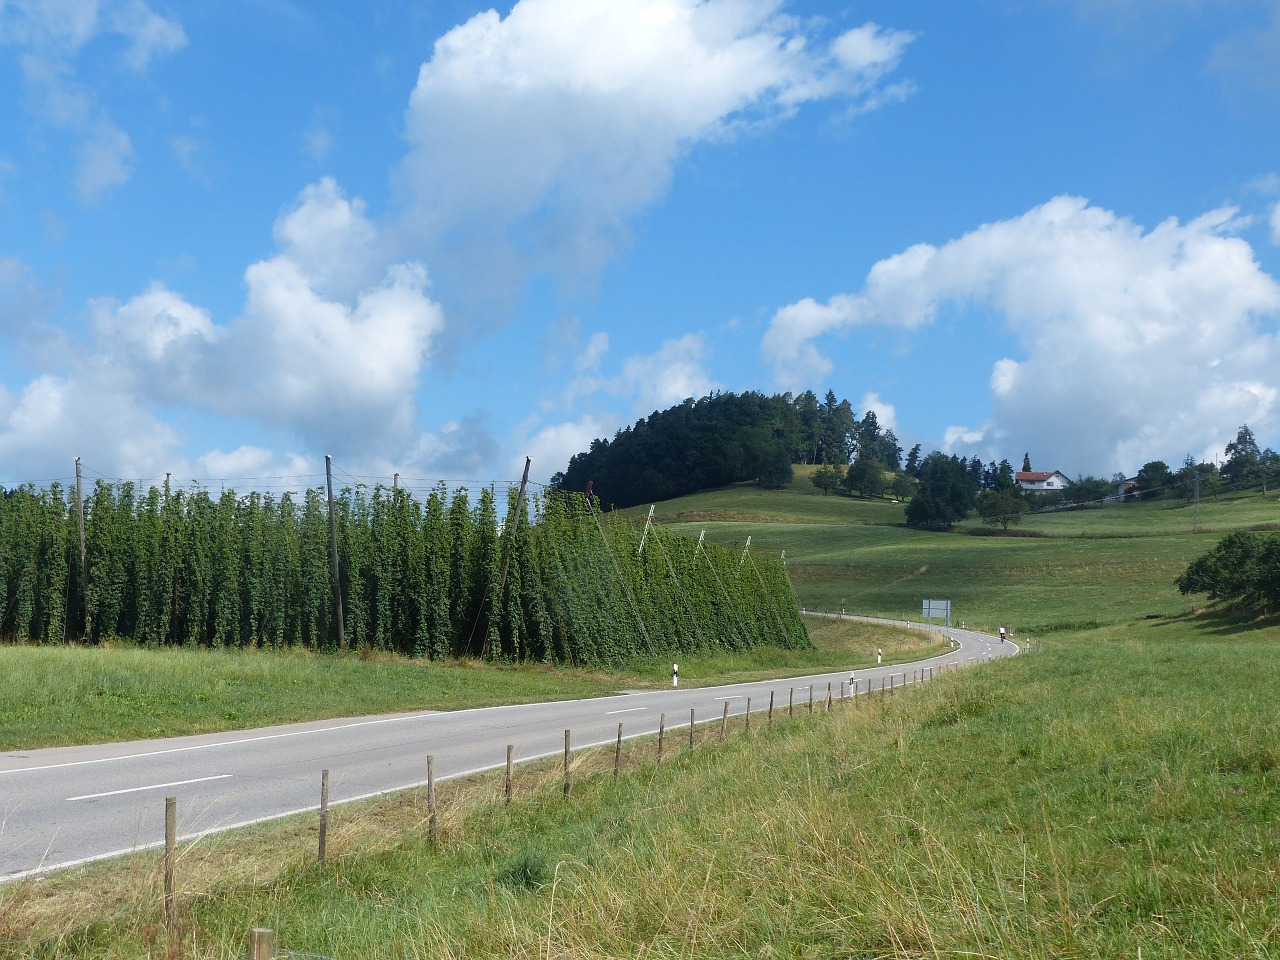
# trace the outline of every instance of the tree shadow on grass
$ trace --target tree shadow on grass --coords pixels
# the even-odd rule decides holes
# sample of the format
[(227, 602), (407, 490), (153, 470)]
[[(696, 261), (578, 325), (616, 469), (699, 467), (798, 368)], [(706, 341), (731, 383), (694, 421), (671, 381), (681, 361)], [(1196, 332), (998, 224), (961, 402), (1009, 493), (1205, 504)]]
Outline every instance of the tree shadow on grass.
[(1244, 611), (1224, 608), (1220, 609), (1202, 609), (1165, 617), (1152, 625), (1154, 629), (1176, 626), (1205, 637), (1237, 637), (1248, 636), (1280, 627), (1280, 614), (1260, 615), (1255, 611)]

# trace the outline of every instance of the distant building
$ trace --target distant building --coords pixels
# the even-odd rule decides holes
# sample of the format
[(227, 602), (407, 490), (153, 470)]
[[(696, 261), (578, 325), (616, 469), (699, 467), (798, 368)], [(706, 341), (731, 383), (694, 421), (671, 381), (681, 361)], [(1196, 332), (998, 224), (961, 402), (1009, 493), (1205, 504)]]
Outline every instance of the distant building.
[(1054, 492), (1064, 490), (1071, 482), (1070, 478), (1059, 471), (1055, 470), (1050, 472), (1038, 471), (1017, 471), (1014, 476), (1016, 482), (1021, 489), (1028, 492)]

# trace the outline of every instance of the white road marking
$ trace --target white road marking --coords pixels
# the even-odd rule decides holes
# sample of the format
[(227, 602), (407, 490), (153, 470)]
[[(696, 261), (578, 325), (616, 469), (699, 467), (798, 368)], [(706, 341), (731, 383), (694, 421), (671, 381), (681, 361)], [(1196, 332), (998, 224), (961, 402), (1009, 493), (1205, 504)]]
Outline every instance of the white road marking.
[(649, 708), (643, 707), (637, 707), (620, 710), (610, 711), (606, 712), (606, 716), (614, 715), (647, 710)]
[(735, 695), (731, 696), (719, 697), (713, 698), (717, 701), (727, 701), (735, 699), (742, 699), (741, 695)]
[(225, 774), (147, 786), (123, 789), (119, 790), (66, 798), (67, 802), (87, 800), (110, 796), (161, 789), (171, 787), (230, 778), (234, 775)]
[(116, 762), (170, 754), (225, 747), (270, 740), (317, 735), (337, 730), (369, 725), (404, 722), (437, 718), (446, 714), (433, 713), (358, 721), (313, 729), (245, 737), (237, 739), (196, 744), (179, 747), (84, 760), (58, 763), (28, 767), (17, 767), (0, 771), (0, 776), (87, 765)]

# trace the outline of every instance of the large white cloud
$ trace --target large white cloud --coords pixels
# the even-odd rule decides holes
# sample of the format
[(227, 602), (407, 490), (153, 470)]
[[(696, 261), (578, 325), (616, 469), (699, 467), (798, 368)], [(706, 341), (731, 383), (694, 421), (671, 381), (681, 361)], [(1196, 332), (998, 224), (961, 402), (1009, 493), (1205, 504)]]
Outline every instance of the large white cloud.
[(485, 287), (518, 285), (528, 272), (553, 268), (576, 280), (593, 275), (625, 240), (628, 219), (665, 193), (677, 158), (696, 143), (728, 136), (738, 128), (782, 116), (815, 99), (841, 96), (865, 103), (879, 98), (881, 79), (896, 66), (911, 36), (869, 24), (822, 43), (803, 24), (781, 15), (778, 0), (520, 0), (505, 18), (490, 9), (441, 37), (420, 72), (404, 119), (411, 149), (398, 171), (415, 240), (427, 244), (430, 262), (486, 279)]
[[(43, 375), (5, 398), (0, 411), (0, 456), (7, 468), (43, 473), (55, 446), (59, 462), (73, 451), (131, 476), (165, 471), (181, 460), (176, 433), (154, 411), (173, 404), (206, 416), (234, 415), (314, 451), (340, 452), (366, 463), (407, 463), (414, 455), (460, 458), (447, 428), (436, 437), (421, 434), (414, 394), (444, 320), (441, 309), (428, 295), (426, 270), (412, 261), (375, 269), (378, 232), (364, 216), (361, 201), (346, 198), (334, 182), (326, 180), (307, 188), (275, 224), (280, 253), (245, 269), (246, 299), (242, 315), (222, 324), (174, 290), (157, 282), (125, 302), (103, 297), (89, 303), (92, 339), (85, 348), (66, 343), (66, 373)], [(0, 293), (20, 308), (31, 284), (30, 271), (14, 258), (0, 259)], [(260, 451), (245, 446), (237, 455), (211, 452), (207, 467), (264, 458)], [(21, 335), (39, 323), (20, 310), (12, 323)], [(298, 458), (288, 454), (277, 462), (286, 469)]]
[(82, 456), (88, 464), (103, 465), (125, 477), (152, 476), (180, 458), (177, 432), (92, 368), (78, 371), (74, 379), (45, 373), (12, 394), (0, 387), (0, 464), (4, 465), (6, 480), (42, 480), (69, 475), (75, 456)]
[(792, 386), (831, 370), (832, 361), (819, 347), (824, 336), (867, 324), (891, 324), (911, 329), (928, 324), (942, 304), (973, 305), (998, 311), (1018, 340), (1023, 355), (994, 363), (989, 380), (992, 399), (991, 419), (979, 428), (958, 428), (953, 434), (993, 455), (1031, 448), (1046, 452), (1066, 472), (1135, 470), (1144, 460), (1218, 451), (1244, 421), (1264, 438), (1280, 431), (1280, 353), (1277, 346), (1280, 284), (1261, 269), (1248, 243), (1233, 234), (1234, 210), (1216, 210), (1184, 224), (1170, 219), (1150, 231), (1076, 197), (1059, 197), (1017, 218), (986, 225), (940, 247), (920, 244), (874, 265), (859, 293), (837, 295), (823, 304), (808, 298), (777, 311), (763, 341), (763, 353), (780, 385)]

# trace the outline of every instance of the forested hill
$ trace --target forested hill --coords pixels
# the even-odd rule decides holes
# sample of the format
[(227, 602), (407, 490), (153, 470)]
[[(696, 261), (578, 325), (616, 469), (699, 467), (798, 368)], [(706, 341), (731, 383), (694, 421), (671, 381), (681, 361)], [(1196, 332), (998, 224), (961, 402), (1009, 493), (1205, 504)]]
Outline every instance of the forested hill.
[(847, 400), (839, 401), (830, 390), (822, 401), (810, 390), (794, 398), (791, 394), (766, 395), (756, 392), (714, 394), (657, 412), (618, 432), (612, 440), (596, 439), (588, 450), (574, 455), (565, 471), (554, 476), (551, 484), (563, 490), (582, 491), (589, 482), (605, 507), (624, 507), (664, 500), (737, 482), (754, 480), (767, 487), (782, 487), (791, 480), (793, 463), (848, 463), (856, 450), (865, 445), (878, 445), (877, 458), (895, 470), (901, 451), (891, 431), (881, 433), (872, 411), (859, 421)]

